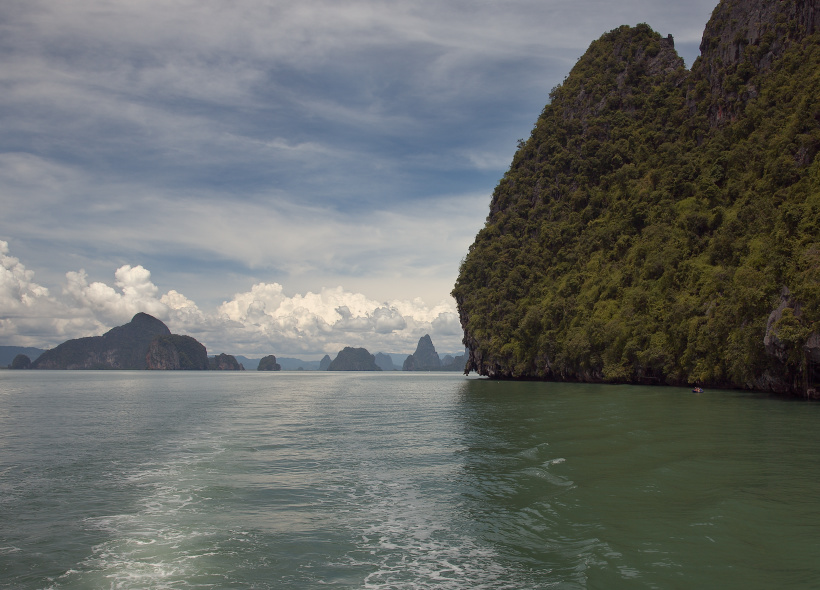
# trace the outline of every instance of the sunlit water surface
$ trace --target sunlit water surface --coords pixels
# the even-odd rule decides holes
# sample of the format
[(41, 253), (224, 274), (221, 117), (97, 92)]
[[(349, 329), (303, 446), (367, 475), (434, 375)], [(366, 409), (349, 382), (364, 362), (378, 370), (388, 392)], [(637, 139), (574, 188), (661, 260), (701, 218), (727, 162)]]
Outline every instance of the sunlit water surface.
[(710, 390), (699, 396), (683, 389), (538, 383), (499, 383), (450, 374), (73, 372), (0, 371), (0, 586), (11, 588), (382, 588), (386, 589), (663, 588), (816, 588), (820, 586), (820, 404), (782, 400), (754, 394)]

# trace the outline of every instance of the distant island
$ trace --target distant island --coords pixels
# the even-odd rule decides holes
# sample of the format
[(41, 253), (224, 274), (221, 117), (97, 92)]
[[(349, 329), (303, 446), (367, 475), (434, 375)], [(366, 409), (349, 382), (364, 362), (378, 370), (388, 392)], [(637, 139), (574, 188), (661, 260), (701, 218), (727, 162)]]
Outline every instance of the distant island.
[(276, 362), (276, 357), (273, 355), (269, 355), (262, 358), (259, 363), (257, 367), (257, 371), (281, 371), (281, 365)]
[(137, 313), (128, 324), (113, 328), (101, 336), (80, 338), (69, 340), (52, 349), (44, 351), (32, 361), (24, 354), (18, 354), (10, 365), (11, 369), (57, 370), (244, 370), (232, 355), (221, 354), (209, 359), (205, 346), (192, 337), (173, 334), (163, 322), (145, 313)]
[[(416, 351), (410, 355), (390, 354), (379, 352), (374, 355), (364, 348), (346, 347), (333, 358), (327, 354), (319, 361), (309, 361), (296, 358), (284, 357), (278, 359), (272, 355), (259, 359), (237, 356), (247, 368), (263, 371), (328, 371), (377, 371), (464, 371), (467, 355), (446, 355), (442, 357), (437, 353), (429, 335), (424, 335), (419, 341)], [(276, 364), (279, 368), (270, 368)], [(403, 360), (396, 361), (396, 357)]]
[(466, 355), (454, 357), (447, 356), (442, 360), (437, 353), (430, 336), (427, 334), (420, 338), (415, 352), (406, 359), (403, 366), (403, 371), (463, 371), (467, 360)]
[(365, 348), (357, 348), (345, 347), (329, 365), (326, 371), (381, 371), (382, 369), (376, 364), (374, 355), (370, 354)]
[[(128, 324), (113, 328), (101, 336), (71, 339), (49, 350), (8, 346), (0, 347), (5, 362), (0, 366), (18, 370), (205, 370), (240, 371), (247, 369), (261, 371), (305, 370), (312, 371), (397, 371), (393, 355), (380, 352), (373, 355), (363, 348), (344, 347), (333, 360), (327, 353), (319, 362), (269, 355), (256, 359), (222, 353), (212, 357), (208, 356), (206, 347), (191, 336), (174, 334), (162, 321), (145, 313), (137, 313)], [(398, 356), (404, 359), (403, 371), (462, 371), (467, 357), (446, 355), (441, 360), (428, 334), (421, 338), (414, 354)]]
[(707, 386), (751, 389), (820, 398), (820, 104), (820, 8), (815, 0), (722, 0), (704, 29), (700, 56), (687, 71), (670, 38), (659, 35), (646, 24), (618, 27), (592, 43), (561, 85), (554, 88), (528, 139), (520, 141), (510, 167), (493, 192), (486, 223), (465, 255), (453, 292), (469, 353), (466, 369), (492, 378)]

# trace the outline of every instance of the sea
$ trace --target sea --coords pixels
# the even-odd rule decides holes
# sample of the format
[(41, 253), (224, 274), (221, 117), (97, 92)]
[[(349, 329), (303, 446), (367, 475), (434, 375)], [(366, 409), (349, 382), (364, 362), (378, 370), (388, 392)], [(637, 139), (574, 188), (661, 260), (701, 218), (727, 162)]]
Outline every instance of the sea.
[(820, 404), (747, 392), (711, 390), (698, 394), (682, 388), (496, 381), (438, 373), (0, 371), (0, 587), (16, 589), (447, 589), (820, 588)]

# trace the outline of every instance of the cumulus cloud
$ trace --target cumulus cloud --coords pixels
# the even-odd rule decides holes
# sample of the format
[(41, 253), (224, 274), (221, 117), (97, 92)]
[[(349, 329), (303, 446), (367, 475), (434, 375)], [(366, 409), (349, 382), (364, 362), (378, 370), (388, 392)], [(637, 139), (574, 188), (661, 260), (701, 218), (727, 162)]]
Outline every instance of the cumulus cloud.
[(132, 267), (126, 264), (115, 271), (115, 284), (119, 291), (99, 281), (88, 284), (87, 275), (84, 270), (67, 272), (64, 291), (80, 309), (90, 310), (99, 320), (107, 324), (125, 323), (139, 311), (164, 319), (168, 317), (168, 306), (157, 298), (158, 289), (151, 281), (150, 272), (141, 266)]
[(441, 312), (431, 323), (432, 327), (438, 334), (447, 335), (462, 335), (462, 330), (461, 325), (457, 314), (452, 312)]
[(49, 296), (48, 289), (33, 282), (34, 272), (26, 269), (24, 265), (20, 263), (18, 259), (9, 255), (8, 243), (0, 240), (0, 302), (2, 302), (2, 309), (7, 313), (12, 310), (19, 311), (23, 308), (30, 308), (35, 306), (38, 301), (48, 300)]
[(31, 346), (49, 345), (59, 340), (95, 332), (101, 325), (85, 310), (66, 305), (50, 294), (50, 290), (34, 281), (34, 271), (27, 269), (17, 258), (10, 255), (8, 243), (0, 239), (0, 341), (8, 345)]
[[(433, 310), (448, 306), (444, 303), (431, 309), (422, 300), (408, 301), (380, 302), (363, 294), (348, 291), (341, 287), (324, 288), (319, 291), (286, 296), (282, 285), (260, 283), (252, 287), (250, 291), (235, 294), (230, 301), (225, 301), (217, 310), (218, 316), (242, 326), (242, 333), (247, 343), (255, 342), (257, 346), (264, 346), (268, 343), (285, 343), (289, 350), (312, 353), (326, 352), (333, 353), (339, 346), (356, 345), (379, 351), (413, 351), (419, 337), (425, 333), (439, 333), (431, 318), (436, 316)], [(446, 338), (440, 345), (458, 349), (451, 335), (445, 330), (440, 333)]]
[(99, 281), (89, 281), (86, 271), (70, 271), (65, 274), (61, 300), (51, 295), (49, 289), (34, 282), (34, 273), (9, 254), (8, 243), (0, 241), (0, 302), (4, 311), (0, 321), (0, 332), (6, 344), (52, 346), (67, 339), (100, 334), (114, 326), (126, 323), (138, 312), (144, 312), (164, 320), (174, 332), (191, 335), (203, 342), (212, 354), (219, 352), (250, 355), (277, 354), (282, 356), (334, 354), (345, 346), (362, 346), (374, 352), (412, 352), (421, 336), (430, 333), (440, 351), (451, 352), (461, 349), (460, 338), (453, 302), (444, 301), (430, 307), (421, 298), (383, 302), (339, 286), (289, 295), (280, 283), (257, 283), (247, 291), (236, 293), (212, 311), (203, 310), (191, 299), (173, 288), (163, 294), (153, 281), (149, 270), (142, 266), (123, 265), (115, 270), (112, 285)]

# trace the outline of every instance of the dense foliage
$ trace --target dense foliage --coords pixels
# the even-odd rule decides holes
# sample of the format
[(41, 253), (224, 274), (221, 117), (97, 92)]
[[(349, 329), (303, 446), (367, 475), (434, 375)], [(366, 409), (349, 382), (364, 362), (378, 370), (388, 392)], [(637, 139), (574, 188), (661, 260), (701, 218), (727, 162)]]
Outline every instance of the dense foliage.
[[(815, 157), (820, 146), (820, 37), (816, 32), (788, 45), (778, 36), (791, 25), (773, 22), (769, 32), (755, 43), (737, 37), (737, 58), (729, 64), (707, 52), (714, 39), (704, 39), (703, 55), (688, 72), (668, 40), (643, 25), (617, 28), (592, 44), (562, 85), (554, 89), (528, 140), (521, 143), (510, 168), (495, 189), (487, 221), (464, 260), (454, 290), (470, 354), (467, 369), (496, 377), (661, 383), (689, 383), (768, 388), (774, 374), (792, 391), (818, 380), (807, 343), (820, 329), (820, 164)], [(770, 315), (783, 301), (789, 302), (771, 325)], [(770, 51), (779, 38), (778, 53)]]

